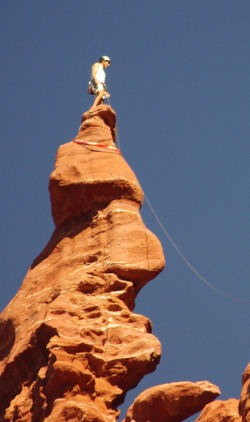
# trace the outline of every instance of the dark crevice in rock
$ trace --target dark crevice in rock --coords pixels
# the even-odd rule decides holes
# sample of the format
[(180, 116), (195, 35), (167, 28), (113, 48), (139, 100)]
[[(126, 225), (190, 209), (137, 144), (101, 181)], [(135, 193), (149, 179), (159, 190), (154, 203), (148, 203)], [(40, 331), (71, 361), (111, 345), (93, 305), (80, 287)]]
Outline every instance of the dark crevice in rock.
[(1, 399), (0, 406), (0, 412), (3, 412), (7, 408), (14, 397), (19, 394), (22, 389), (23, 385), (31, 385), (36, 378), (40, 368), (46, 366), (48, 362), (49, 351), (46, 348), (46, 346), (52, 336), (56, 335), (57, 331), (53, 328), (46, 325), (47, 324), (42, 324), (32, 336), (31, 338), (29, 347), (18, 355), (15, 360), (7, 364), (4, 371), (1, 375), (0, 380), (0, 395)]

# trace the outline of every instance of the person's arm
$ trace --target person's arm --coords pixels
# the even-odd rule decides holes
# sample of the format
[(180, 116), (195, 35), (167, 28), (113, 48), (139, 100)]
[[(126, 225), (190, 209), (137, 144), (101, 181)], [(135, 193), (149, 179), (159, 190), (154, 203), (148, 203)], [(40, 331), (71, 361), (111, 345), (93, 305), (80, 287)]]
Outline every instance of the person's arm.
[(100, 63), (95, 63), (92, 67), (92, 78), (97, 85), (98, 81), (96, 78), (96, 75), (99, 67), (100, 65)]

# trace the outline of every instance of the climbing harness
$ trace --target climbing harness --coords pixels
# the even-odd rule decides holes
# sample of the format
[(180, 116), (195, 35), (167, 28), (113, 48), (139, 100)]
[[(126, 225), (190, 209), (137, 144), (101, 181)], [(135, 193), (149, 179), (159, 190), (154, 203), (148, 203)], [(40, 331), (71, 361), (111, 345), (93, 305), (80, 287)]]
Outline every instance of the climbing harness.
[[(72, 142), (88, 147), (88, 149), (89, 149), (96, 152), (114, 152), (120, 154), (121, 154), (120, 150), (114, 146), (102, 144), (97, 143), (97, 142), (74, 139), (73, 138)], [(100, 151), (94, 148), (101, 148), (108, 151)]]
[(96, 93), (96, 89), (95, 85), (94, 80), (92, 80), (88, 82), (88, 94), (91, 95), (95, 95)]
[[(88, 82), (88, 94), (91, 95), (97, 95), (100, 90), (107, 92), (105, 83), (99, 81), (97, 85), (93, 79), (92, 80)], [(102, 97), (103, 101), (104, 100), (109, 98), (105, 93)]]
[[(93, 79), (92, 80), (88, 82), (88, 94), (91, 95), (97, 95), (100, 90), (106, 91), (106, 87), (105, 83), (101, 82), (96, 83)], [(104, 93), (103, 98), (104, 99), (108, 98)]]

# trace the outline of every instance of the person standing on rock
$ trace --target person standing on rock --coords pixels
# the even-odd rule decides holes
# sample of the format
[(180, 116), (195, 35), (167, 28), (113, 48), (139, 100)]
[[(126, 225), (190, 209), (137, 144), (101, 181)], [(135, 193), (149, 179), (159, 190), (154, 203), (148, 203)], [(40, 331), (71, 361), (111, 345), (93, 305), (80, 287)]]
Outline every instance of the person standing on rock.
[(88, 90), (89, 94), (95, 94), (96, 96), (93, 106), (96, 106), (102, 103), (103, 103), (104, 99), (109, 98), (110, 94), (107, 92), (105, 83), (106, 75), (104, 68), (105, 69), (110, 65), (111, 59), (107, 56), (102, 56), (99, 60), (99, 62), (93, 64), (92, 69), (92, 73), (91, 75), (92, 79), (89, 83), (89, 88)]

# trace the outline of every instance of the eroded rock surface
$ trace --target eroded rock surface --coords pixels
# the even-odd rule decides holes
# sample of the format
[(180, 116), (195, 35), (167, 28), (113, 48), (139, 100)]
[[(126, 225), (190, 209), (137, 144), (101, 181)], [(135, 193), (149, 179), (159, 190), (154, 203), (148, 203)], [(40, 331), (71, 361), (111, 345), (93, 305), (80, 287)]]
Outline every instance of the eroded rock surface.
[[(101, 149), (94, 152), (88, 147), (69, 142), (59, 148), (54, 169), (50, 178), (50, 190), (52, 210), (56, 228), (48, 244), (40, 255), (34, 260), (18, 293), (1, 314), (0, 325), (0, 421), (47, 421), (63, 421), (112, 422), (118, 417), (117, 405), (123, 401), (126, 391), (135, 386), (144, 375), (154, 370), (159, 361), (161, 353), (160, 343), (151, 333), (151, 323), (146, 317), (132, 313), (135, 297), (142, 286), (156, 276), (164, 268), (164, 258), (160, 242), (143, 224), (139, 211), (144, 196), (135, 175), (121, 155), (114, 150)], [(102, 105), (91, 109), (83, 115), (82, 122), (77, 139), (93, 140), (114, 146), (116, 121), (115, 113), (110, 106)]]
[(128, 410), (126, 417), (122, 422), (179, 422), (187, 418), (201, 410), (208, 403), (216, 398), (220, 393), (220, 389), (216, 386), (206, 381), (193, 383), (191, 382), (180, 382), (158, 385), (150, 388), (142, 392), (135, 400)]
[(242, 417), (242, 422), (250, 422), (250, 362), (249, 362), (243, 374), (242, 379), (242, 388), (239, 405), (239, 412)]
[(197, 422), (240, 422), (243, 420), (239, 414), (238, 409), (239, 400), (233, 398), (225, 401), (219, 400), (209, 404), (205, 407), (196, 421)]
[(204, 408), (196, 422), (250, 422), (250, 362), (245, 369), (242, 376), (242, 388), (241, 393), (240, 400), (233, 398), (224, 401), (220, 400), (214, 402), (209, 404)]
[[(119, 414), (117, 407), (123, 400), (127, 391), (135, 386), (145, 374), (154, 370), (161, 357), (161, 345), (157, 338), (153, 336), (151, 322), (146, 317), (132, 313), (136, 296), (142, 287), (151, 280), (163, 269), (165, 262), (160, 242), (144, 225), (139, 212), (143, 199), (143, 193), (134, 173), (123, 158), (115, 149), (116, 115), (110, 106), (100, 105), (84, 113), (76, 141), (96, 142), (112, 148), (94, 147), (68, 142), (58, 149), (54, 170), (51, 175), (49, 183), (52, 213), (56, 227), (46, 247), (31, 265), (19, 291), (0, 316), (0, 422), (115, 422)], [(195, 413), (219, 394), (219, 388), (205, 381), (196, 383), (182, 382), (153, 387), (140, 394), (128, 411), (126, 422), (169, 422), (180, 421)], [(249, 368), (243, 376), (244, 382), (240, 404), (241, 415), (249, 415)], [(204, 422), (211, 419), (199, 419)]]

